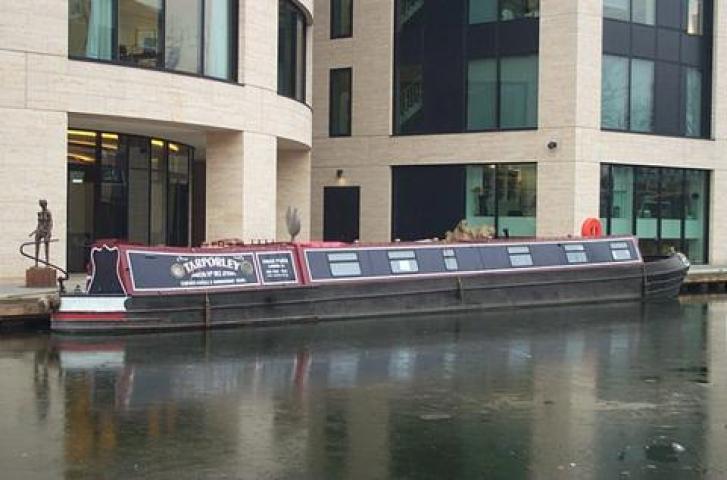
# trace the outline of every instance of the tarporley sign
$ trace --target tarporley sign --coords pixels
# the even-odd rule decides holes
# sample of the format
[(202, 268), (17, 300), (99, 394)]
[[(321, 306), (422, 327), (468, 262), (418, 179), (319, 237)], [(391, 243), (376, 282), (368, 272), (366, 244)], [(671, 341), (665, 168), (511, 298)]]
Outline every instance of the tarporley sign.
[(133, 286), (136, 291), (171, 291), (192, 289), (229, 288), (258, 285), (259, 281), (258, 274), (255, 264), (253, 253), (211, 253), (185, 254), (136, 251), (130, 250), (128, 254), (128, 260)]

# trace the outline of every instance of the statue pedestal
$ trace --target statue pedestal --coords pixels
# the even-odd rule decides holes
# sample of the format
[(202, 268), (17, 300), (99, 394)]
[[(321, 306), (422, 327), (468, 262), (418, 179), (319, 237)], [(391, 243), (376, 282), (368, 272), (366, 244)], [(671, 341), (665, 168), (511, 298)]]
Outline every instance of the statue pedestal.
[(26, 287), (31, 288), (49, 288), (57, 286), (57, 273), (54, 269), (46, 267), (31, 267), (26, 270)]

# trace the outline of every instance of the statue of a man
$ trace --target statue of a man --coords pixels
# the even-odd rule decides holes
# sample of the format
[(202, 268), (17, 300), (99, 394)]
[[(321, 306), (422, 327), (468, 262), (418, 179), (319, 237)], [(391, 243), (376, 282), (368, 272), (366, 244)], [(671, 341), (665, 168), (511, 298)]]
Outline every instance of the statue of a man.
[(37, 214), (37, 228), (28, 236), (34, 236), (35, 242), (35, 266), (38, 267), (40, 245), (43, 241), (45, 249), (45, 261), (49, 262), (49, 245), (51, 238), (53, 223), (51, 212), (47, 208), (47, 202), (44, 198), (38, 201), (41, 209)]

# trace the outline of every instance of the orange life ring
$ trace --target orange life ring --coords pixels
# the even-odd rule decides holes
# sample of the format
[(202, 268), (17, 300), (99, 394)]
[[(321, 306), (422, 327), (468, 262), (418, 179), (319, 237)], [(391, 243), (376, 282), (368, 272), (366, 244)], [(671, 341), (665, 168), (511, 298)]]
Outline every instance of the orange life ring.
[(601, 237), (603, 234), (603, 228), (601, 223), (599, 219), (595, 218), (588, 218), (582, 223), (581, 235), (584, 237)]

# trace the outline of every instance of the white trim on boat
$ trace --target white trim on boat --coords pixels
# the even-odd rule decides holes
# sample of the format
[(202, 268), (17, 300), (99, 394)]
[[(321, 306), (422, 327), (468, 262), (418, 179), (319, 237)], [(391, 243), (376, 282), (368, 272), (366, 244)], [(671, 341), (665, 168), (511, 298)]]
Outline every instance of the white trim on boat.
[(58, 311), (61, 312), (126, 312), (125, 301), (130, 297), (122, 296), (115, 296), (111, 297), (101, 296), (89, 295), (87, 296), (79, 296), (61, 297), (60, 305)]

